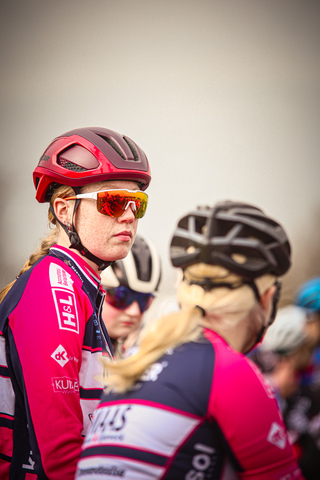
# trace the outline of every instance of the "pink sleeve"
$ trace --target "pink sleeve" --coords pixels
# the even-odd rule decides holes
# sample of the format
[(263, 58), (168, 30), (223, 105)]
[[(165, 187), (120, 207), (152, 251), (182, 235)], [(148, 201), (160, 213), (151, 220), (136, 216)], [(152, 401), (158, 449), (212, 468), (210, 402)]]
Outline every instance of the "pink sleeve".
[(214, 345), (216, 353), (216, 358), (213, 385), (209, 406), (209, 413), (218, 423), (219, 427), (233, 454), (244, 472), (238, 472), (239, 477), (244, 480), (294, 480), (303, 479), (292, 450), (277, 402), (269, 385), (255, 365), (242, 355), (235, 352), (222, 341), (218, 340)]
[[(45, 262), (41, 263), (34, 278), (30, 278), (20, 302), (11, 321), (11, 326), (18, 353), (25, 385), (28, 404), (30, 409), (31, 423), (30, 428), (34, 429), (37, 444), (40, 452), (43, 469), (50, 480), (73, 480), (77, 461), (82, 443), (83, 422), (79, 391), (79, 372), (81, 364), (82, 347), (85, 324), (88, 313), (83, 293), (75, 283), (69, 281), (69, 288), (60, 288), (55, 296), (49, 280), (48, 269), (41, 269)], [(63, 319), (57, 312), (58, 296), (67, 322), (62, 323)]]

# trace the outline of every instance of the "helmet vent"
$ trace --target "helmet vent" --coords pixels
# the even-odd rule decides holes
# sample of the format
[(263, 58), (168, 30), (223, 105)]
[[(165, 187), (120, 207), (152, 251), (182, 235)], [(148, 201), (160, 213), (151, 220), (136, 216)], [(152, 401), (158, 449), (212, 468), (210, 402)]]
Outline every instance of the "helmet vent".
[(100, 137), (110, 145), (125, 161), (125, 158), (122, 151), (121, 151), (116, 143), (111, 139), (102, 135), (97, 135)]
[(133, 142), (128, 138), (126, 137), (124, 137), (124, 139), (128, 145), (133, 155), (134, 159), (135, 162), (139, 161), (139, 154), (137, 149)]
[(72, 162), (66, 160), (62, 158), (58, 158), (57, 163), (63, 167), (64, 168), (72, 171), (79, 172), (87, 171), (88, 170)]

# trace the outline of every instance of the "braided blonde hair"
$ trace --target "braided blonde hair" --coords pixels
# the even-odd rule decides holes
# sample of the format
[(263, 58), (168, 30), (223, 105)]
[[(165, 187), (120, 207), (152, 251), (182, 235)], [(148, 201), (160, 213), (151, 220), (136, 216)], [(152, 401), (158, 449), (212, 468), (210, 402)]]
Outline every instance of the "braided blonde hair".
[[(36, 252), (32, 253), (24, 265), (16, 278), (10, 283), (4, 287), (0, 291), (0, 304), (14, 284), (17, 278), (18, 278), (25, 272), (30, 268), (41, 258), (48, 254), (50, 249), (57, 241), (60, 231), (60, 227), (55, 217), (49, 207), (48, 214), (49, 228), (53, 228), (53, 230), (47, 237), (42, 240), (40, 247)], [(54, 192), (50, 200), (51, 207), (53, 207), (55, 201), (58, 197), (63, 198), (75, 194), (72, 188), (68, 186), (59, 186)]]

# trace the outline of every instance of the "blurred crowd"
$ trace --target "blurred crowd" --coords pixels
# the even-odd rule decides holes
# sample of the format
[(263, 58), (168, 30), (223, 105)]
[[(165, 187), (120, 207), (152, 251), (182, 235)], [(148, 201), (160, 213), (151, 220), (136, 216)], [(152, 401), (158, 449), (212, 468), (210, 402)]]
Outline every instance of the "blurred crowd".
[(268, 330), (262, 342), (249, 356), (260, 368), (271, 384), (277, 397), (288, 431), (290, 440), (292, 444), (301, 469), (307, 480), (318, 480), (320, 476), (320, 277), (315, 277), (302, 284), (295, 294), (293, 303), (279, 309), (274, 323)]
[[(279, 309), (274, 322), (268, 330), (261, 343), (247, 355), (260, 369), (271, 385), (277, 398), (297, 460), (306, 480), (319, 480), (320, 476), (320, 277), (316, 277), (302, 284), (295, 293), (293, 302)], [(175, 296), (155, 298), (159, 290), (161, 275), (161, 263), (156, 251), (149, 239), (138, 236), (135, 247), (126, 259), (115, 263), (112, 268), (105, 271), (101, 277), (107, 293), (104, 310), (106, 324), (118, 356), (128, 355), (128, 349), (134, 347), (144, 323), (180, 310)], [(116, 293), (122, 298), (124, 292), (132, 294), (128, 302), (124, 298), (118, 302), (109, 296)], [(138, 308), (137, 300), (139, 296), (145, 297), (145, 307)], [(142, 265), (145, 265), (145, 273), (146, 277), (142, 277)], [(116, 313), (110, 316), (110, 310)], [(112, 324), (112, 318), (116, 318)]]

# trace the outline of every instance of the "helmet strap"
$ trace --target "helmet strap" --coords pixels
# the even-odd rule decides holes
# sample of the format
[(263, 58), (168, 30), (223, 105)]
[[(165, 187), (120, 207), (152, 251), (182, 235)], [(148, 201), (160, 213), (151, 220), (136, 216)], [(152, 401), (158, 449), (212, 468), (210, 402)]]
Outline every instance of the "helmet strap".
[[(275, 319), (276, 315), (281, 292), (281, 282), (277, 280), (276, 280), (274, 284), (276, 288), (276, 290), (272, 298), (272, 309), (268, 323), (265, 325), (263, 325), (258, 333), (254, 347), (252, 347), (249, 351), (261, 342), (267, 329), (272, 325)], [(249, 352), (244, 352), (247, 353)]]
[[(81, 255), (87, 258), (98, 266), (99, 271), (103, 270), (115, 262), (111, 261), (105, 261), (101, 259), (93, 254), (85, 247), (84, 247), (76, 230), (74, 225), (74, 221), (75, 213), (80, 203), (80, 199), (76, 199), (73, 214), (72, 220), (72, 224), (66, 225), (61, 222), (57, 217), (51, 203), (49, 208), (51, 212), (61, 226), (68, 236), (70, 241), (69, 249), (75, 249), (80, 252)], [(74, 186), (73, 188), (76, 194), (80, 193), (80, 188)]]
[[(87, 258), (95, 263), (98, 267), (99, 271), (103, 270), (109, 266), (113, 263), (115, 262), (111, 261), (104, 261), (93, 254), (85, 247), (84, 247), (79, 239), (79, 241), (75, 243), (70, 245), (69, 249), (75, 249), (80, 252), (81, 255)], [(75, 236), (72, 239), (78, 237), (79, 238), (77, 232), (75, 232)]]

